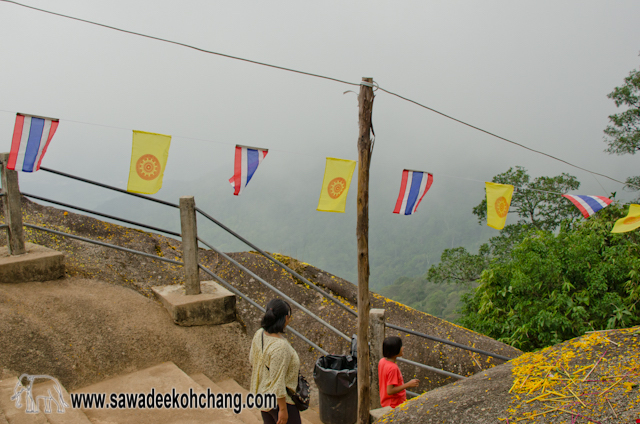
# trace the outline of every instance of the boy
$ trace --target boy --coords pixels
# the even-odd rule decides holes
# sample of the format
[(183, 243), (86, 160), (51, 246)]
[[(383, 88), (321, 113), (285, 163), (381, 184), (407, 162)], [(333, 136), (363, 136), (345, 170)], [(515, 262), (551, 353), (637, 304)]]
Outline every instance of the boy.
[(397, 358), (403, 356), (404, 348), (402, 345), (402, 341), (398, 336), (386, 337), (383, 343), (383, 353), (384, 357), (379, 361), (378, 368), (380, 400), (382, 407), (389, 406), (394, 408), (406, 401), (406, 388), (416, 387), (420, 384), (418, 379), (413, 379), (405, 384), (402, 375), (396, 361)]

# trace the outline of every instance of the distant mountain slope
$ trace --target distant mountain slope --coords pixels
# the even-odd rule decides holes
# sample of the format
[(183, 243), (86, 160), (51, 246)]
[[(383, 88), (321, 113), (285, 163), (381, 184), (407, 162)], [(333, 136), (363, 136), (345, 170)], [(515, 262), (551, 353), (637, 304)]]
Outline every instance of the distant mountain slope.
[[(180, 196), (193, 194), (198, 206), (232, 229), (262, 248), (295, 257), (355, 283), (357, 279), (355, 230), (356, 224), (355, 181), (352, 185), (345, 214), (316, 212), (319, 188), (294, 178), (278, 190), (270, 186), (260, 187), (261, 182), (257, 176), (241, 196), (233, 196), (231, 188), (217, 171), (196, 181), (167, 182), (161, 191), (154, 196), (177, 203)], [(369, 243), (371, 272), (370, 286), (377, 289), (390, 285), (401, 277), (416, 277), (425, 274), (431, 265), (439, 262), (442, 250), (463, 245), (473, 252), (495, 232), (491, 228), (479, 225), (470, 210), (482, 199), (484, 187), (448, 181), (446, 186), (435, 183), (414, 215), (402, 216), (392, 213), (398, 193), (399, 181), (377, 180), (371, 186)], [(129, 196), (121, 196), (99, 204), (95, 210), (179, 231), (178, 211)], [(225, 251), (244, 251), (249, 248), (214, 225), (198, 217), (201, 236), (216, 243), (217, 247)]]

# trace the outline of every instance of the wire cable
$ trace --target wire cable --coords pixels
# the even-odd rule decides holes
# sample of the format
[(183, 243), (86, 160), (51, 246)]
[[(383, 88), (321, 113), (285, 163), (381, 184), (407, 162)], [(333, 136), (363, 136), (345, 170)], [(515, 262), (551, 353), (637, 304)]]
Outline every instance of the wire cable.
[(575, 168), (582, 170), (595, 175), (601, 176), (627, 186), (633, 186), (640, 190), (640, 186), (624, 182), (600, 173), (589, 170), (549, 154), (531, 148), (483, 129), (458, 119), (403, 96), (380, 87), (377, 88), (382, 91), (406, 101), (414, 104), (471, 128), (510, 143), (525, 149), (563, 163)]
[(255, 64), (291, 72), (324, 79), (359, 87), (360, 83), (353, 83), (335, 78), (312, 73), (293, 69), (266, 63), (208, 50), (184, 43), (161, 38), (132, 31), (71, 16), (31, 6), (27, 5), (11, 0), (0, 0), (0, 1), (42, 12), (90, 24), (134, 35), (181, 46), (196, 50), (197, 51)]

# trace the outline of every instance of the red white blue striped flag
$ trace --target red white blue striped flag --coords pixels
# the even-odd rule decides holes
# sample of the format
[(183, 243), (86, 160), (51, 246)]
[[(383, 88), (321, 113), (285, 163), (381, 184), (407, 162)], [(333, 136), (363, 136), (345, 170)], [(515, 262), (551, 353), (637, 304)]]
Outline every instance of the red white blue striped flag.
[(58, 119), (45, 118), (22, 114), (17, 114), (12, 142), (7, 169), (16, 170), (26, 172), (31, 172), (39, 170), (42, 159), (55, 132), (59, 123)]
[(433, 181), (433, 175), (429, 173), (425, 173), (420, 171), (414, 171), (405, 169), (402, 174), (402, 178), (399, 196), (393, 213), (408, 215), (415, 213), (420, 202), (431, 186)]
[(612, 199), (602, 196), (578, 195), (573, 195), (563, 194), (562, 196), (570, 200), (581, 212), (585, 218), (589, 218), (589, 217), (605, 207), (612, 203)]
[(237, 145), (235, 150), (234, 173), (233, 177), (228, 180), (234, 189), (234, 195), (239, 195), (249, 182), (262, 161), (266, 156), (268, 152), (268, 149), (263, 149)]

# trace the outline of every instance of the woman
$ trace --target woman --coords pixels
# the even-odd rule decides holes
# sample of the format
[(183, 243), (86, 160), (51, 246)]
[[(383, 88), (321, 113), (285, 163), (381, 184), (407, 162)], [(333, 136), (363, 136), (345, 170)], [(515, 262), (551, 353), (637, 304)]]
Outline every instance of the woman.
[(273, 299), (266, 306), (266, 311), (261, 323), (261, 328), (254, 334), (250, 352), (250, 361), (253, 367), (251, 381), (251, 392), (255, 394), (260, 393), (264, 394), (269, 393), (275, 394), (277, 399), (277, 405), (275, 409), (261, 411), (263, 422), (267, 424), (301, 424), (300, 414), (287, 392), (287, 387), (295, 392), (297, 386), (300, 363), (298, 355), (286, 339), (282, 335), (291, 318), (291, 309), (288, 303), (280, 299)]

